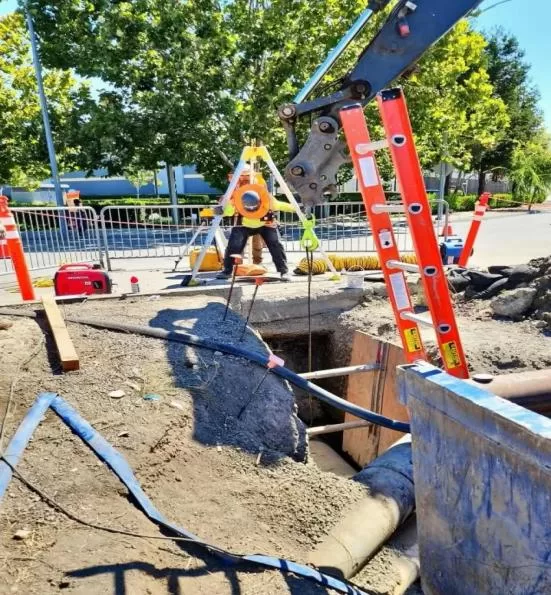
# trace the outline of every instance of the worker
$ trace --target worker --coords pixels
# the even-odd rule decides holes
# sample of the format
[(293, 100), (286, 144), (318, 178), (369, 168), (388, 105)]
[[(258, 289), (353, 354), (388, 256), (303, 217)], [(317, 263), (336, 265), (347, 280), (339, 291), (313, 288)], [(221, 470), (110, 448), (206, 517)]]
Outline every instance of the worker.
[(261, 265), (263, 261), (263, 250), (265, 246), (264, 240), (261, 235), (257, 234), (252, 237), (252, 254), (253, 264), (257, 265)]
[[(233, 266), (232, 255), (242, 253), (250, 237), (260, 236), (266, 245), (271, 255), (276, 268), (284, 282), (290, 281), (286, 256), (279, 232), (277, 222), (275, 218), (275, 212), (279, 211), (286, 212), (294, 212), (293, 206), (288, 203), (279, 201), (270, 194), (269, 199), (270, 203), (268, 212), (260, 218), (255, 218), (253, 213), (257, 210), (260, 198), (256, 192), (246, 192), (242, 197), (241, 202), (244, 210), (251, 213), (251, 217), (244, 216), (237, 211), (232, 199), (224, 209), (220, 206), (215, 209), (215, 213), (230, 217), (235, 216), (235, 223), (231, 231), (225, 254), (223, 271), (216, 278), (221, 279), (228, 279), (232, 274)], [(266, 187), (265, 182), (260, 175), (256, 173), (254, 182)], [(245, 169), (240, 177), (250, 179), (250, 169)]]

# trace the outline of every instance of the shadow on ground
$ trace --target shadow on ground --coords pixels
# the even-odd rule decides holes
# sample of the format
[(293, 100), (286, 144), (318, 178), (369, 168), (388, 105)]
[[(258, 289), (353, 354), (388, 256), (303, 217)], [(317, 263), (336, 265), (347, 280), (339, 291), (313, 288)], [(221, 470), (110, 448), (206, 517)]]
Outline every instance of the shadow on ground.
[[(297, 416), (294, 396), (289, 386), (264, 368), (238, 357), (226, 355), (218, 351), (194, 348), (174, 342), (167, 342), (167, 357), (171, 367), (175, 385), (189, 391), (192, 396), (194, 412), (194, 438), (205, 445), (229, 445), (239, 447), (255, 455), (261, 450), (266, 453), (265, 462), (275, 461), (284, 456), (289, 456), (299, 461), (305, 460), (307, 450), (306, 428)], [(226, 316), (224, 304), (212, 301), (205, 308), (182, 310), (166, 309), (159, 312), (150, 322), (150, 326), (171, 331), (183, 331), (211, 340), (230, 345), (255, 353), (267, 354), (268, 350), (260, 338), (248, 327), (245, 331), (244, 320), (229, 309)]]

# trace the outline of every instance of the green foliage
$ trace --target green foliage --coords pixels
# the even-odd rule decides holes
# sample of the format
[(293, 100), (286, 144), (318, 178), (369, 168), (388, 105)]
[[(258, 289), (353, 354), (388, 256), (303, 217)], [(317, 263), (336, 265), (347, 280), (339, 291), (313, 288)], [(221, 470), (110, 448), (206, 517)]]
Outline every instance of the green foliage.
[(405, 90), (422, 165), (428, 169), (443, 161), (465, 172), (472, 166), (474, 147), (492, 147), (503, 136), (510, 122), (502, 99), (494, 97), (494, 91), (486, 67), (485, 50), (486, 42), (483, 36), (473, 30), (467, 21), (462, 21), (420, 61), (419, 70), (405, 83)]
[(156, 174), (155, 174), (148, 170), (141, 169), (138, 167), (132, 165), (124, 170), (124, 175), (129, 182), (136, 188), (136, 197), (139, 201), (140, 195), (140, 189), (144, 186), (150, 183), (153, 183)]
[[(0, 17), (0, 183), (33, 189), (38, 187), (39, 182), (50, 175), (35, 76), (30, 54), (30, 45), (23, 19), (20, 14), (13, 13)], [(68, 169), (75, 166), (75, 151), (66, 140), (79, 109), (79, 97), (87, 93), (86, 87), (78, 84), (68, 71), (53, 69), (44, 72), (44, 83), (60, 169)]]
[(515, 199), (520, 200), (530, 205), (543, 202), (551, 190), (551, 160), (550, 139), (548, 135), (541, 134), (523, 145), (517, 145), (513, 151), (510, 174), (510, 178), (513, 183)]
[[(499, 28), (489, 36), (488, 43), (485, 50), (488, 72), (495, 96), (500, 98), (506, 106), (510, 122), (507, 132), (494, 147), (481, 146), (476, 149), (474, 166), (480, 173), (481, 181), (485, 173), (490, 173), (495, 180), (507, 175), (513, 165), (513, 155), (517, 146), (526, 144), (532, 137), (541, 131), (543, 123), (542, 115), (538, 106), (539, 94), (530, 82), (529, 76), (530, 66), (524, 59), (524, 52), (520, 47), (517, 39)], [(484, 190), (481, 184), (480, 191)]]
[(73, 68), (82, 77), (98, 77), (103, 83), (97, 101), (86, 101), (91, 118), (83, 122), (74, 140), (80, 147), (81, 166), (89, 170), (95, 167), (107, 167), (109, 174), (121, 174), (131, 163), (142, 169), (155, 170), (162, 161), (169, 164), (194, 163), (198, 142), (210, 137), (210, 148), (218, 129), (212, 127), (220, 102), (212, 100), (226, 87), (228, 61), (234, 50), (233, 42), (225, 28), (224, 15), (216, 0), (140, 0), (133, 2), (82, 2), (78, 0), (30, 0), (28, 4), (34, 15), (45, 63), (62, 68)]
[[(139, 0), (133, 1), (27, 0), (34, 15), (44, 60), (47, 66), (75, 70), (80, 76), (101, 79), (103, 88), (96, 99), (81, 92), (78, 105), (81, 115), (76, 117), (68, 138), (75, 150), (80, 167), (89, 170), (105, 166), (110, 174), (121, 174), (129, 168), (152, 171), (162, 164), (194, 163), (211, 184), (225, 188), (228, 172), (239, 156), (243, 145), (259, 138), (267, 144), (277, 164), (284, 165), (287, 159), (285, 136), (277, 116), (277, 107), (290, 101), (365, 6), (365, 0), (224, 0)], [(489, 57), (505, 55), (494, 38), (487, 48), (485, 38), (463, 21), (420, 60), (419, 69), (404, 83), (422, 166), (431, 168), (442, 160), (465, 171), (506, 140), (510, 121), (508, 95), (500, 89), (499, 63)], [(371, 40), (383, 14), (374, 18), (322, 82), (319, 94), (328, 94), (330, 85), (352, 68), (362, 48)], [(372, 103), (365, 109), (374, 140), (383, 136), (376, 106)], [(379, 164), (383, 178), (390, 178), (390, 161), (383, 151)], [(298, 130), (304, 140), (310, 124), (304, 120)]]

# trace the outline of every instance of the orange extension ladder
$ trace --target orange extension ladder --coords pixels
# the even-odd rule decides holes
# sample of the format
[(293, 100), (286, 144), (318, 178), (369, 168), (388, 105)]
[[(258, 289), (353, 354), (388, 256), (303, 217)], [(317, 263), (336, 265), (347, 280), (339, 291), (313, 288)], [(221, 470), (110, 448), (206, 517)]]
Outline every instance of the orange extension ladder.
[[(452, 375), (461, 378), (469, 378), (468, 366), (462, 346), (436, 236), (433, 225), (431, 211), (415, 146), (406, 103), (401, 88), (382, 91), (377, 99), (387, 141), (371, 142), (362, 106), (358, 104), (343, 108), (340, 113), (343, 128), (374, 239), (395, 317), (408, 362), (413, 362), (426, 357), (418, 325), (426, 325), (434, 328), (445, 369)], [(375, 159), (375, 150), (389, 147), (403, 202), (402, 206), (387, 203)], [(390, 216), (391, 212), (404, 212), (410, 229), (418, 265), (401, 263)], [(420, 273), (431, 320), (414, 313), (404, 271)]]

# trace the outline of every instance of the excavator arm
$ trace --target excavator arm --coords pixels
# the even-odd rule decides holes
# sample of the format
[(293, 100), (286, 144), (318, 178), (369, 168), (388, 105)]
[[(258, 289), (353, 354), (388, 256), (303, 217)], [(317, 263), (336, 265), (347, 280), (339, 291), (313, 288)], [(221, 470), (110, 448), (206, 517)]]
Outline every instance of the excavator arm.
[[(292, 103), (282, 106), (279, 110), (279, 116), (286, 130), (290, 160), (285, 170), (286, 180), (300, 196), (304, 205), (310, 207), (321, 203), (335, 195), (337, 190), (336, 176), (339, 168), (349, 160), (344, 143), (339, 139), (340, 123), (339, 113), (342, 108), (353, 103), (366, 104), (401, 75), (409, 71), (422, 55), (460, 20), (480, 4), (483, 0), (397, 0), (385, 22), (373, 40), (363, 51), (354, 67), (339, 81), (338, 88), (331, 94), (306, 101), (323, 76), (348, 45), (365, 26), (371, 17), (389, 5), (392, 0), (371, 0), (366, 9), (297, 96)], [(305, 143), (299, 147), (296, 131), (296, 125), (301, 116), (317, 114)]]

